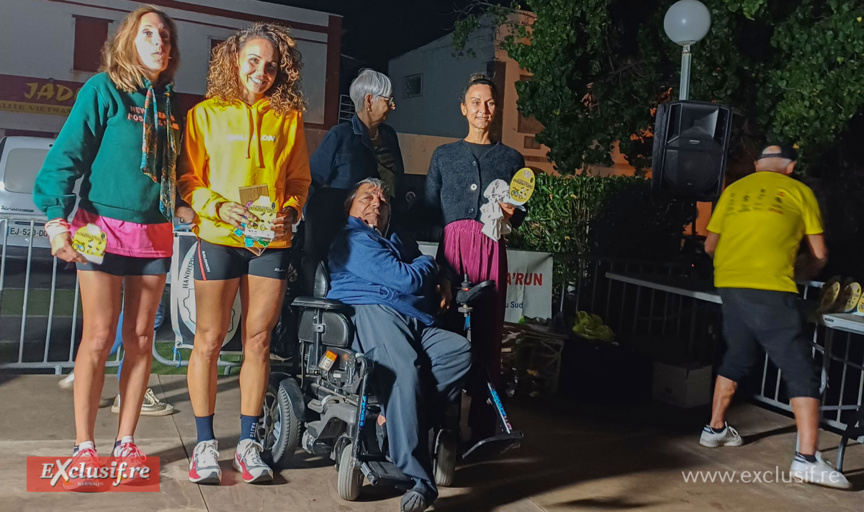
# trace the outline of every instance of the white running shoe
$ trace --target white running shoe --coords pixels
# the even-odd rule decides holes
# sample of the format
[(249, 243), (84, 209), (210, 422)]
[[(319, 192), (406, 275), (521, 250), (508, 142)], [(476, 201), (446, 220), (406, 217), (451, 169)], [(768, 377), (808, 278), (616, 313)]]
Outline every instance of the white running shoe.
[(736, 429), (724, 422), (724, 428), (721, 432), (715, 433), (708, 424), (704, 427), (699, 441), (702, 446), (713, 448), (721, 446), (741, 446), (743, 441)]
[(792, 478), (797, 481), (835, 488), (842, 489), (847, 489), (851, 488), (851, 484), (842, 473), (838, 471), (825, 461), (822, 457), (820, 452), (816, 452), (815, 456), (817, 460), (813, 463), (809, 462), (805, 459), (800, 454), (796, 454), (790, 466), (790, 473)]
[[(162, 416), (172, 414), (174, 410), (174, 405), (160, 401), (151, 388), (147, 388), (142, 405), (140, 413), (141, 416)], [(113, 414), (119, 414), (120, 410), (120, 397), (119, 394), (115, 397), (111, 410)]]
[(239, 441), (234, 459), (233, 467), (237, 471), (241, 473), (243, 480), (247, 483), (259, 483), (272, 481), (273, 477), (272, 469), (261, 459), (260, 454), (263, 450), (263, 446), (259, 443), (250, 439), (244, 439)]
[(191, 482), (202, 484), (219, 484), (221, 480), (221, 469), (219, 465), (218, 441), (214, 440), (200, 442), (195, 446), (190, 464), (189, 478)]
[(74, 370), (71, 372), (58, 382), (58, 386), (62, 389), (71, 390), (74, 386), (74, 380), (75, 376)]
[(162, 416), (172, 414), (174, 410), (174, 405), (160, 401), (151, 388), (147, 388), (141, 410), (140, 414), (143, 416)]

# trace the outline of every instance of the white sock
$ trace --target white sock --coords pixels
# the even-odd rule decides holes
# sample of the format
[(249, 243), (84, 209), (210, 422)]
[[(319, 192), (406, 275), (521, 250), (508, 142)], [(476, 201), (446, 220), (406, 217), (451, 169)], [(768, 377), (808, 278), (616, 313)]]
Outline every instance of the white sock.
[(91, 449), (95, 450), (95, 445), (93, 441), (86, 441), (81, 443), (73, 448), (73, 455), (79, 451), (87, 449)]
[(120, 456), (120, 452), (121, 448), (124, 444), (133, 442), (133, 436), (125, 436), (120, 440), (115, 442), (115, 446), (113, 450), (113, 455), (116, 457)]

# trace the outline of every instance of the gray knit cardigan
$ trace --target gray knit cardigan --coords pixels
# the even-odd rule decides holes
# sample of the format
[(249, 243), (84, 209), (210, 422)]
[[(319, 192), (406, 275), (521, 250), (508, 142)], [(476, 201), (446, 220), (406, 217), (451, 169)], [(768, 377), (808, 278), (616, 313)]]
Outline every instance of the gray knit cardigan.
[[(524, 157), (517, 151), (497, 141), (479, 161), (474, 156), (466, 141), (461, 140), (456, 142), (440, 146), (434, 151), (427, 176), (425, 188), (425, 198), (427, 206), (441, 210), (444, 225), (460, 220), (467, 219), (480, 220), (480, 206), (486, 202), (483, 193), (492, 181), (499, 179), (509, 183), (517, 171), (525, 166)], [(515, 229), (525, 217), (525, 211), (518, 210), (511, 220), (511, 224)]]

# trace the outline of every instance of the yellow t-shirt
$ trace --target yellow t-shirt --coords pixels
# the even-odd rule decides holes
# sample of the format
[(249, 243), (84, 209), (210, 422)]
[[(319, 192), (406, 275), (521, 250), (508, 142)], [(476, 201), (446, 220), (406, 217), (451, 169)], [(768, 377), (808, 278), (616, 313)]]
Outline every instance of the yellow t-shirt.
[(757, 289), (797, 293), (793, 268), (800, 242), (804, 235), (821, 234), (823, 229), (819, 206), (811, 189), (802, 183), (785, 175), (773, 172), (757, 172), (732, 183), (722, 194), (707, 227), (709, 232), (720, 234), (714, 257), (714, 281), (716, 287)]

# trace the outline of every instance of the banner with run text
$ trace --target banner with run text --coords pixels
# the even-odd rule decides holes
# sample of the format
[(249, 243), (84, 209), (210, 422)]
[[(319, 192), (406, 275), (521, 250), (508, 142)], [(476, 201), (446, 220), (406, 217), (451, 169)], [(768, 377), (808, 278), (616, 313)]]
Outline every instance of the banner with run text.
[[(549, 319), (552, 315), (552, 292), (553, 262), (551, 253), (537, 252), (507, 249), (508, 265), (508, 281), (505, 316), (505, 322), (516, 323), (524, 316), (531, 318)], [(437, 253), (437, 243), (419, 242), (420, 250), (425, 254), (435, 257)]]
[(550, 253), (515, 250), (507, 249), (508, 265), (508, 280), (505, 315), (505, 322), (517, 323), (521, 317), (548, 319), (552, 314), (552, 291), (553, 261)]

